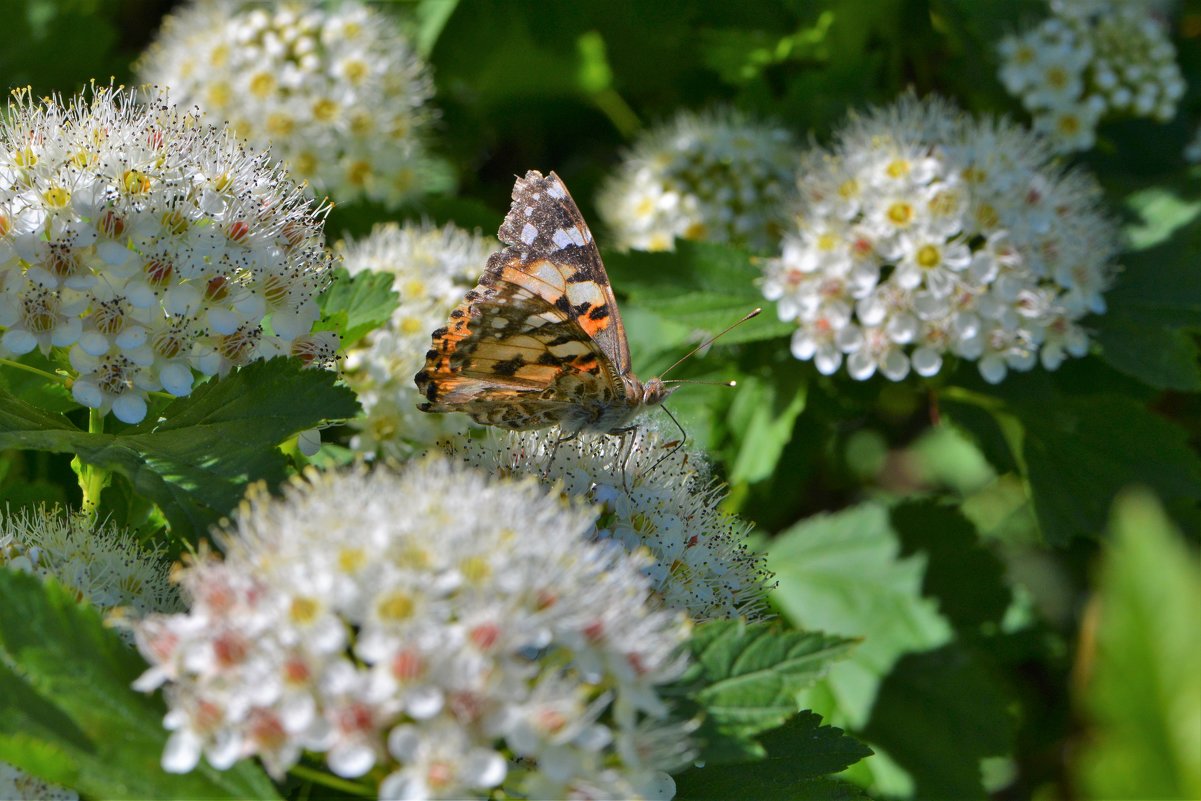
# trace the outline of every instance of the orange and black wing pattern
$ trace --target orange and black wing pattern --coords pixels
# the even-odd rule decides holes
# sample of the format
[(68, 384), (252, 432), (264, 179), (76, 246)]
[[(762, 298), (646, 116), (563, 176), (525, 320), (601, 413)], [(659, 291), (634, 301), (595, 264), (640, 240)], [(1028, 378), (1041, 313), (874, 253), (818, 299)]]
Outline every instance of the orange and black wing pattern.
[(531, 171), (514, 186), (512, 207), (499, 231), (506, 248), (490, 258), (480, 282), (451, 313), (447, 326), (435, 330), (424, 368), (414, 378), (426, 401), (420, 408), (433, 412), (464, 411), (481, 423), (516, 429), (538, 428), (580, 418), (582, 409), (602, 409), (627, 403), (622, 376), (629, 372), (628, 346), (613, 294), (592, 235), (559, 177)]

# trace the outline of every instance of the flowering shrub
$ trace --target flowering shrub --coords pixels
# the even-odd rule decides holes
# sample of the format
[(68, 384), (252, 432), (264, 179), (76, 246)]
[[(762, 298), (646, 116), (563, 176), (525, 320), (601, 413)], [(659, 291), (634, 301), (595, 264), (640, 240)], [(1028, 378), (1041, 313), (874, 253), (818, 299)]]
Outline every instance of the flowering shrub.
[(184, 0), (168, 3), (14, 3), (0, 36), (12, 97), (0, 126), (0, 798), (636, 799), (1029, 798), (1053, 801), (1201, 797), (1201, 654), (1195, 634), (1201, 587), (1193, 537), (1201, 495), (1201, 318), (1197, 12), (1172, 0), (692, 4)]

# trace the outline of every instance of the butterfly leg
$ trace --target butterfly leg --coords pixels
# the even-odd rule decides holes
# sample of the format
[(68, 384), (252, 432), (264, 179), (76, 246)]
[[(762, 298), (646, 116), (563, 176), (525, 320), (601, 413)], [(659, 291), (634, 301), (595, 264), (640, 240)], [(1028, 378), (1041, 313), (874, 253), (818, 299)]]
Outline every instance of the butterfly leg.
[(574, 440), (578, 437), (579, 431), (570, 434), (566, 434), (555, 439), (551, 449), (549, 457), (544, 468), (543, 479), (549, 481), (550, 469), (552, 465), (559, 446), (563, 443)]
[(661, 405), (661, 407), (681, 432), (682, 437), (677, 443), (665, 443), (665, 445), (674, 445), (668, 453), (658, 459), (647, 472), (649, 476), (662, 463), (673, 455), (685, 445), (687, 441), (687, 432), (675, 417), (665, 405)]

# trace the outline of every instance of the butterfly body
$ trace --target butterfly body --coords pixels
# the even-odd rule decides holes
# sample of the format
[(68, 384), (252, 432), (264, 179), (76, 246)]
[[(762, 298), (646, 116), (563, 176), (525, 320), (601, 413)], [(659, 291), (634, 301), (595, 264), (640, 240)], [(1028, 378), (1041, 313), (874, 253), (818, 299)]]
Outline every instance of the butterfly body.
[(598, 250), (578, 208), (557, 175), (530, 171), (514, 185), (512, 206), (498, 234), (507, 247), (490, 257), (478, 285), (451, 314), (447, 326), (434, 330), (425, 366), (414, 378), (426, 401), (418, 408), (430, 412), (463, 411), (480, 423), (521, 431), (559, 425), (568, 436), (583, 432), (621, 433), (643, 409), (660, 403), (673, 391), (657, 378), (642, 382), (632, 372), (624, 327)]

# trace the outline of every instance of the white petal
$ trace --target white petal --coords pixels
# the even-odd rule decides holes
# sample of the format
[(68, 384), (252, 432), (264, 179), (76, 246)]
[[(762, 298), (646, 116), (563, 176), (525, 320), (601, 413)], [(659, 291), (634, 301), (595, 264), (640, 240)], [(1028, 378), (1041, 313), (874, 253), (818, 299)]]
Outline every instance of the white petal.
[(114, 415), (123, 422), (130, 424), (140, 423), (145, 417), (147, 412), (147, 405), (145, 399), (138, 395), (131, 392), (126, 392), (113, 401), (112, 410)]
[(92, 356), (100, 356), (106, 353), (109, 348), (109, 342), (106, 336), (96, 331), (89, 331), (80, 337), (78, 344), (83, 351)]
[(103, 394), (97, 385), (90, 381), (83, 379), (77, 379), (72, 385), (72, 394), (75, 400), (82, 405), (89, 408), (99, 408), (103, 402)]
[(319, 429), (309, 429), (298, 434), (298, 448), (302, 454), (310, 458), (320, 451), (321, 445), (321, 434)]
[(498, 786), (504, 779), (507, 773), (507, 764), (505, 759), (495, 752), (488, 749), (476, 748), (470, 752), (461, 768), (461, 773), (464, 784), (477, 788), (490, 788)]
[(33, 350), (38, 344), (36, 337), (28, 331), (17, 329), (6, 331), (0, 341), (7, 350), (16, 355), (23, 355)]
[(180, 730), (170, 736), (164, 750), (161, 761), (162, 768), (169, 773), (186, 773), (195, 768), (199, 761), (201, 750), (201, 740), (189, 730)]

